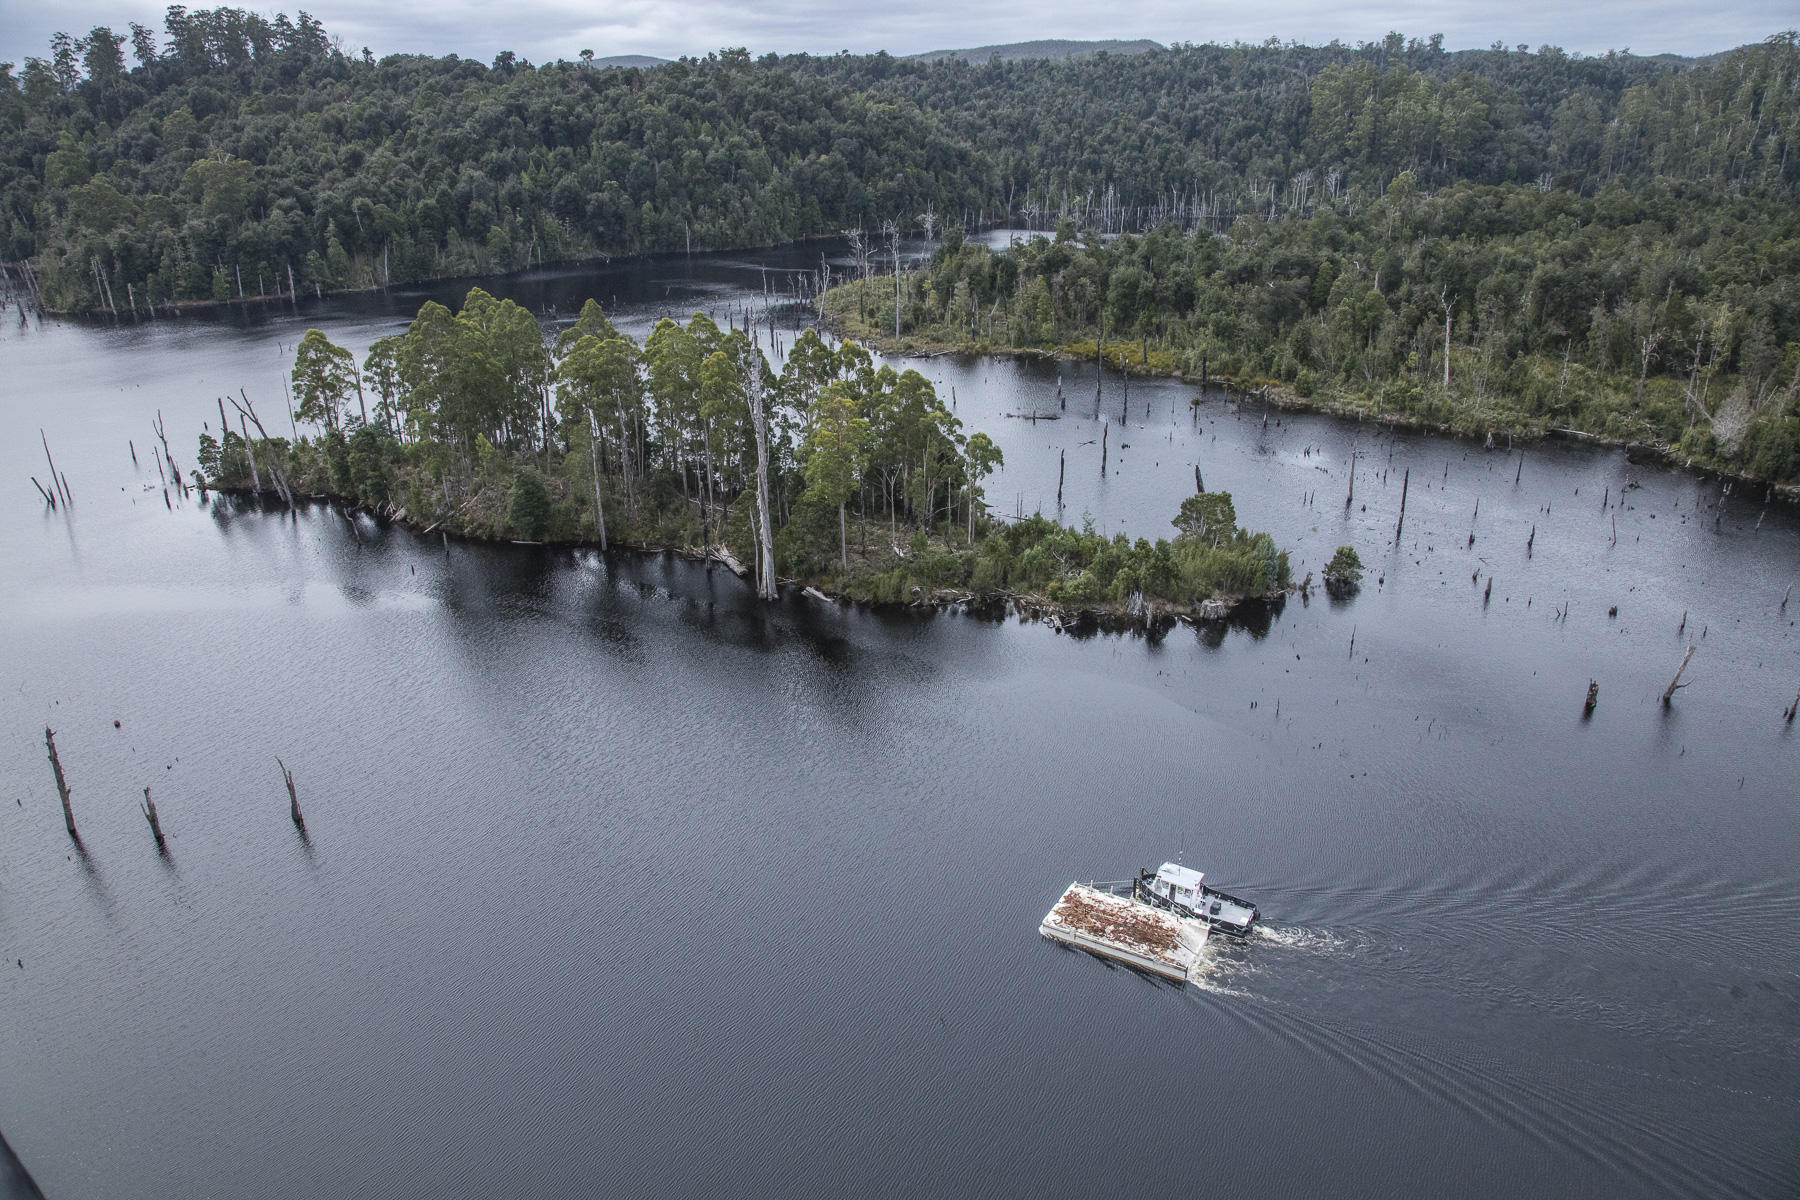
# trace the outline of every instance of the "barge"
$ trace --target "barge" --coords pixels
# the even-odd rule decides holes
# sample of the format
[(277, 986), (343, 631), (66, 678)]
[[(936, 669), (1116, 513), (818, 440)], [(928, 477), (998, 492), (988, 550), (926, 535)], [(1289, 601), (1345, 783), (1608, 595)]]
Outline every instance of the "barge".
[(1040, 934), (1053, 940), (1161, 977), (1185, 983), (1199, 966), (1210, 927), (1203, 922), (1177, 916), (1171, 911), (1113, 891), (1107, 886), (1072, 882), (1040, 924)]
[(1201, 965), (1207, 940), (1214, 932), (1236, 939), (1246, 938), (1260, 913), (1253, 904), (1204, 885), (1203, 873), (1167, 862), (1154, 873), (1144, 868), (1130, 881), (1095, 883), (1072, 882), (1040, 924), (1040, 933), (1049, 939), (1180, 983), (1189, 981)]

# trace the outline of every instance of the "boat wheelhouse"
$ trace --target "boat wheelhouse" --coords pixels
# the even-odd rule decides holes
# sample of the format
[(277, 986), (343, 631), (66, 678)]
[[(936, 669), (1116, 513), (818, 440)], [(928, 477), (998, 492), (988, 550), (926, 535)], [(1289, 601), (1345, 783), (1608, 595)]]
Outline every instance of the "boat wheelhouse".
[(1255, 905), (1231, 895), (1204, 885), (1204, 873), (1173, 863), (1164, 862), (1153, 875), (1148, 868), (1141, 869), (1133, 885), (1134, 894), (1154, 905), (1168, 910), (1181, 917), (1203, 920), (1215, 931), (1238, 939), (1247, 938), (1260, 913)]

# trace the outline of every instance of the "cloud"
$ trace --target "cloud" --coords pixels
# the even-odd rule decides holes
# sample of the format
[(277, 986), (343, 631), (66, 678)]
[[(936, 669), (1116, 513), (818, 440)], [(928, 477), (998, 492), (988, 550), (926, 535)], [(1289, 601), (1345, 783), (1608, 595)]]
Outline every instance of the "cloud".
[[(601, 5), (573, 0), (513, 0), (500, 4), (461, 0), (393, 0), (379, 5), (341, 0), (313, 0), (305, 6), (353, 51), (367, 45), (378, 55), (398, 52), (451, 53), (486, 61), (504, 49), (536, 62), (575, 57), (584, 48), (601, 55), (644, 54), (670, 57), (744, 45), (754, 52), (871, 52), (882, 49), (901, 54), (1041, 38), (1148, 37), (1162, 42), (1365, 41), (1395, 29), (1419, 37), (1441, 32), (1450, 48), (1552, 44), (1588, 54), (1628, 48), (1638, 53), (1706, 54), (1758, 40), (1796, 23), (1786, 0), (1744, 0), (1732, 5), (1681, 0), (1611, 0), (1580, 6), (1536, 0), (1507, 4), (1427, 3), (1422, 0), (1280, 0), (1262, 5), (1146, 0), (1095, 29), (1092, 4), (1073, 0), (997, 0), (978, 6), (951, 0), (923, 0), (904, 6), (851, 5), (840, 0), (776, 0), (751, 7), (722, 0), (617, 0)], [(49, 35), (59, 29), (79, 34), (100, 23), (122, 31), (133, 20), (160, 29), (164, 5), (138, 0), (59, 0), (59, 4), (0, 0), (0, 60), (45, 54)]]

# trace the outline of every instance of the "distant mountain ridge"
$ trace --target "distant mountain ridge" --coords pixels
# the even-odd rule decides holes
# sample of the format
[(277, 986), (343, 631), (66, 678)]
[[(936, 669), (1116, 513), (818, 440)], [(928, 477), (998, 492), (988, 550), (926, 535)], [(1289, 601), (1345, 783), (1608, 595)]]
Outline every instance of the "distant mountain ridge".
[(1077, 41), (1069, 40), (1042, 40), (959, 49), (938, 50), (904, 57), (927, 62), (955, 59), (976, 63), (985, 62), (996, 55), (1003, 60), (1040, 58), (1059, 59), (1087, 57), (1103, 51), (1112, 54), (1139, 54), (1166, 48), (1159, 43), (1148, 39), (1128, 40)]
[(595, 57), (590, 64), (596, 68), (615, 67), (628, 67), (648, 68), (664, 64), (670, 60), (648, 55), (629, 54), (604, 57)]

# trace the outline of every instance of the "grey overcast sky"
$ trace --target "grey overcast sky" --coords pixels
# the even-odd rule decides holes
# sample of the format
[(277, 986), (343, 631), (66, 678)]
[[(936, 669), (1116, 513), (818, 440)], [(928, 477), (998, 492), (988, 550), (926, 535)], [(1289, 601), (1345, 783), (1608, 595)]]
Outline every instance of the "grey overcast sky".
[[(877, 6), (840, 0), (761, 0), (753, 5), (714, 0), (504, 0), (389, 0), (380, 4), (343, 0), (304, 0), (304, 6), (354, 51), (368, 45), (378, 56), (395, 52), (456, 53), (488, 62), (503, 49), (537, 62), (574, 57), (585, 47), (602, 56), (634, 53), (670, 57), (744, 45), (754, 52), (916, 52), (1046, 38), (1150, 38), (1164, 43), (1280, 39), (1314, 43), (1373, 40), (1394, 29), (1419, 38), (1441, 31), (1449, 48), (1551, 44), (1592, 55), (1612, 49), (1692, 55), (1725, 50), (1800, 24), (1795, 0), (1641, 0), (1516, 0), (1475, 4), (1416, 0), (1280, 0), (1248, 5), (1220, 0), (1142, 0), (1127, 10), (1075, 0), (925, 0)], [(164, 4), (148, 0), (0, 0), (0, 61), (45, 54), (48, 37), (57, 29), (79, 34), (101, 23), (122, 32), (132, 20), (160, 29)], [(240, 7), (291, 13), (300, 3), (265, 6), (251, 1)], [(191, 8), (210, 7), (206, 0), (188, 0)]]

